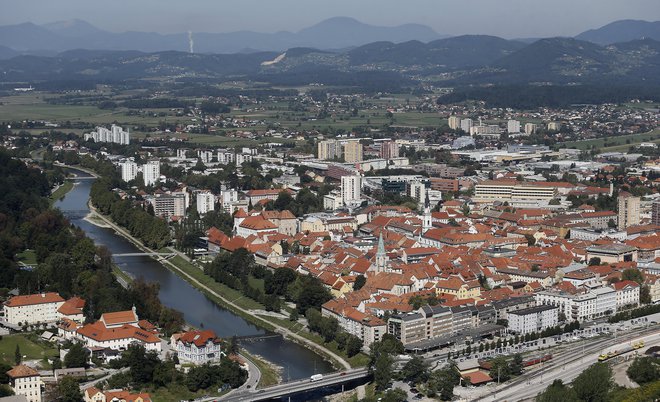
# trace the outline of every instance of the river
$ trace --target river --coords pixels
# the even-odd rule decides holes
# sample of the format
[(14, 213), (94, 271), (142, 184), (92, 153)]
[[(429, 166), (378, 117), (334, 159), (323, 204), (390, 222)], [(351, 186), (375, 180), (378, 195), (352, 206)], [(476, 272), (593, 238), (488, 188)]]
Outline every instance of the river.
[[(122, 270), (135, 278), (141, 277), (150, 282), (160, 283), (160, 299), (164, 305), (182, 312), (187, 323), (198, 328), (205, 328), (214, 330), (218, 336), (225, 338), (233, 336), (255, 336), (268, 334), (265, 330), (255, 326), (229, 311), (218, 306), (190, 284), (148, 256), (133, 256), (129, 257), (116, 257), (115, 262)], [(282, 368), (282, 377), (284, 381), (304, 378), (316, 373), (326, 373), (334, 370), (332, 366), (320, 356), (305, 347), (281, 337), (271, 337), (266, 339), (242, 342), (242, 346), (249, 352), (258, 355)], [(90, 213), (87, 203), (93, 180), (77, 180), (74, 188), (55, 204), (74, 225), (78, 226), (98, 245), (105, 245), (113, 254), (136, 253), (142, 252), (123, 237), (117, 234), (112, 229), (99, 227), (83, 219)], [(89, 177), (89, 174), (75, 170), (80, 177)]]

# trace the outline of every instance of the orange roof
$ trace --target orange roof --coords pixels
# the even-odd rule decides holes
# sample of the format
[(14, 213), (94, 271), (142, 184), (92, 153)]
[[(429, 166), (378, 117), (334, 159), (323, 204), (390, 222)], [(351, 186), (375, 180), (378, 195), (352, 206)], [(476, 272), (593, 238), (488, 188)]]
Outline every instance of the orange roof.
[(277, 229), (277, 225), (268, 220), (263, 218), (260, 214), (256, 216), (251, 216), (246, 218), (241, 222), (240, 227), (255, 230), (268, 230)]
[(629, 280), (623, 280), (625, 281), (616, 282), (613, 284), (614, 288), (618, 291), (623, 289), (628, 286), (635, 287), (639, 287), (639, 283)]
[(146, 393), (139, 393), (131, 394), (130, 392), (125, 390), (119, 391), (108, 391), (104, 393), (107, 401), (119, 400), (120, 401), (132, 402), (140, 399), (144, 402), (150, 402), (151, 400), (150, 394)]
[(5, 305), (9, 307), (17, 307), (22, 306), (42, 304), (51, 303), (64, 302), (64, 300), (59, 294), (52, 292), (48, 293), (44, 293), (28, 295), (19, 296), (15, 296), (8, 300)]
[(73, 297), (63, 303), (58, 310), (58, 312), (64, 315), (75, 315), (83, 313), (83, 309), (85, 305), (85, 300), (78, 297)]
[(492, 381), (492, 378), (486, 373), (480, 370), (477, 371), (473, 372), (463, 375), (464, 380), (465, 379), (469, 379), (471, 384), (476, 385)]
[(125, 311), (121, 311), (102, 314), (101, 319), (106, 325), (116, 325), (128, 323), (133, 323), (138, 321), (137, 314), (132, 310)]
[(18, 365), (5, 373), (12, 378), (19, 378), (28, 377), (39, 376), (39, 373), (34, 369), (25, 365)]
[(206, 345), (209, 341), (216, 344), (222, 342), (220, 338), (217, 337), (214, 331), (210, 330), (206, 330), (202, 331), (189, 331), (184, 333), (179, 337), (178, 341), (188, 344), (192, 343), (199, 347)]
[(159, 343), (160, 339), (152, 333), (130, 325), (126, 325), (116, 328), (106, 328), (102, 322), (98, 321), (95, 323), (86, 325), (76, 331), (82, 336), (93, 339), (99, 342), (132, 338), (147, 343)]

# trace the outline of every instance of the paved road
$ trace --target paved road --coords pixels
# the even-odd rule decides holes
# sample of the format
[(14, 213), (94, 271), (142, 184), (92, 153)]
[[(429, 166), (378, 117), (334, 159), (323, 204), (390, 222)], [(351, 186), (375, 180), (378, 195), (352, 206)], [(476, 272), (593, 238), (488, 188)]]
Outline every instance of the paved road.
[[(229, 402), (260, 401), (283, 397), (290, 394), (304, 392), (329, 386), (336, 385), (350, 381), (367, 377), (369, 374), (366, 368), (350, 369), (340, 373), (332, 373), (323, 376), (321, 380), (315, 381), (310, 381), (310, 379), (304, 379), (280, 384), (265, 388), (258, 391), (236, 392), (226, 396), (221, 397), (220, 400)], [(204, 401), (214, 400), (216, 398), (209, 398)]]

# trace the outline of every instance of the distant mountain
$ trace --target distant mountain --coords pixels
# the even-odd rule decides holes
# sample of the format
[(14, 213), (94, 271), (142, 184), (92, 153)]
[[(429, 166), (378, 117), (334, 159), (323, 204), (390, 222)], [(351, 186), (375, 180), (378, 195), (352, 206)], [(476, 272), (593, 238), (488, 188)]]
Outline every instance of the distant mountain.
[(626, 42), (647, 38), (660, 40), (660, 21), (652, 22), (637, 20), (621, 20), (610, 23), (600, 28), (586, 31), (574, 37), (579, 40), (587, 41), (602, 45), (607, 45), (615, 43)]
[[(237, 53), (249, 49), (257, 51), (281, 51), (296, 47), (309, 47), (321, 49), (336, 49), (359, 46), (376, 41), (386, 41), (399, 42), (418, 40), (426, 42), (444, 37), (424, 25), (410, 24), (393, 27), (382, 27), (362, 23), (354, 19), (343, 17), (336, 17), (324, 21), (295, 33), (289, 32), (263, 33), (244, 31), (225, 33), (193, 33), (193, 48), (196, 53)], [(168, 34), (132, 31), (120, 33), (114, 33), (101, 30), (84, 21), (78, 20), (51, 23), (39, 26), (31, 23), (26, 23), (0, 27), (0, 44), (24, 52), (34, 53), (42, 50), (61, 51), (76, 49), (121, 50), (134, 50), (146, 52), (169, 51), (189, 51), (190, 47), (188, 33)]]
[(0, 46), (0, 60), (10, 59), (11, 58), (19, 55), (20, 53), (12, 49), (5, 46)]

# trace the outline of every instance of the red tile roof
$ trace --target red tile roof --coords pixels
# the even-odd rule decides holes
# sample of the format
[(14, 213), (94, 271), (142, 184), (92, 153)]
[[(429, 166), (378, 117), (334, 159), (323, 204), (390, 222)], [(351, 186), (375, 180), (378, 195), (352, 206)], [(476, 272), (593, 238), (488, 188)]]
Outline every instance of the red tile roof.
[(64, 302), (64, 300), (59, 294), (52, 292), (48, 293), (44, 293), (28, 295), (19, 296), (15, 296), (8, 300), (5, 304), (6, 306), (13, 307), (42, 304), (51, 303)]

